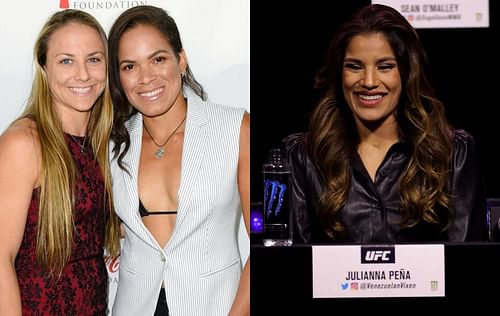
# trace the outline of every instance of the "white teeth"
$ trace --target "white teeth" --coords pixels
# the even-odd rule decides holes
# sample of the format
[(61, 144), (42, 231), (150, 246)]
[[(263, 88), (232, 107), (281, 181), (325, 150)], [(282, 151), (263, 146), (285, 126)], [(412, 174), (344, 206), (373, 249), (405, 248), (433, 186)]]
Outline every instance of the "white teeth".
[(362, 99), (367, 100), (376, 100), (382, 98), (382, 96), (380, 95), (361, 95), (360, 93), (359, 97)]
[(82, 88), (72, 87), (73, 88), (69, 88), (73, 91), (78, 94), (83, 94), (88, 93), (91, 89), (91, 87), (86, 87)]
[(152, 97), (162, 92), (163, 90), (163, 88), (159, 88), (157, 89), (156, 89), (152, 91), (147, 92), (139, 93), (140, 96), (147, 97)]

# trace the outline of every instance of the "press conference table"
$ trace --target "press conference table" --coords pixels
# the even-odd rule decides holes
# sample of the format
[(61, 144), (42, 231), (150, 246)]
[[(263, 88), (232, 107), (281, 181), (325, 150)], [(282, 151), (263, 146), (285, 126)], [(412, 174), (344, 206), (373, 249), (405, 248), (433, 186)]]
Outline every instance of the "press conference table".
[(452, 311), (463, 315), (472, 307), (475, 315), (493, 310), (492, 315), (500, 315), (500, 243), (445, 243), (445, 297), (363, 298), (312, 298), (312, 247), (308, 245), (296, 245), (289, 247), (265, 247), (258, 243), (251, 243), (251, 316), (274, 315), (340, 315), (340, 312), (355, 315), (363, 314), (374, 315), (401, 315), (421, 313), (426, 316), (442, 314), (447, 316)]

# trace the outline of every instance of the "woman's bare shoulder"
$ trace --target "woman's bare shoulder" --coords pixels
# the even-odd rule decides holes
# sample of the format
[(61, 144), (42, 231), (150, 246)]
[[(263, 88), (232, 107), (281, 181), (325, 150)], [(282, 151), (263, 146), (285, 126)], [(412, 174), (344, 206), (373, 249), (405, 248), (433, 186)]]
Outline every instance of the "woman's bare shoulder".
[(5, 158), (5, 156), (15, 155), (19, 160), (27, 156), (33, 158), (35, 153), (38, 152), (39, 144), (37, 134), (36, 124), (31, 120), (27, 118), (22, 118), (12, 123), (0, 136), (0, 158)]

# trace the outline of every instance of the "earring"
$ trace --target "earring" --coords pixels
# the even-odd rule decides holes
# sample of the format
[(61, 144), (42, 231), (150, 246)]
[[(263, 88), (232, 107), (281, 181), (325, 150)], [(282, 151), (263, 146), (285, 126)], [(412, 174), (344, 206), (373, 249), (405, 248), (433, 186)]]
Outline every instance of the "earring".
[(181, 78), (184, 79), (185, 75), (185, 71), (181, 72)]

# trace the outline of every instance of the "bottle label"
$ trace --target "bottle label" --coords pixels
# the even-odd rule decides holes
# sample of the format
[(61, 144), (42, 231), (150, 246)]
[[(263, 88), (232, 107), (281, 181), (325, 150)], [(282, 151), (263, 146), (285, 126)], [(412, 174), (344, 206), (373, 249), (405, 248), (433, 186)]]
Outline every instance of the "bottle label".
[(264, 223), (264, 239), (290, 239), (290, 215), (288, 201), (288, 188), (290, 172), (266, 172), (264, 175), (264, 212), (265, 216)]

